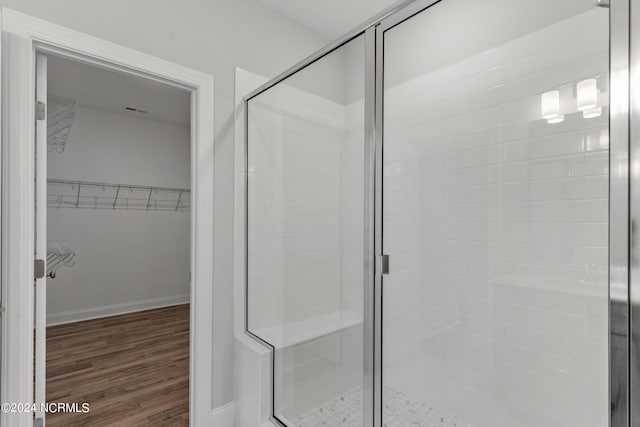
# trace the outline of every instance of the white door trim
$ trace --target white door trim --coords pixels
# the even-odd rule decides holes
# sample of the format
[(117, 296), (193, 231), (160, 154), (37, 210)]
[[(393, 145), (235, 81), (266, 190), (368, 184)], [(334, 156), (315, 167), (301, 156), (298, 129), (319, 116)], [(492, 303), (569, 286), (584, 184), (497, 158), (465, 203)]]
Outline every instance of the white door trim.
[[(0, 401), (5, 402), (31, 402), (33, 398), (33, 337), (34, 315), (33, 266), (34, 244), (34, 163), (35, 53), (39, 51), (61, 54), (101, 66), (151, 78), (191, 90), (191, 183), (192, 201), (191, 224), (191, 272), (190, 385), (190, 426), (206, 426), (211, 421), (212, 370), (213, 202), (214, 127), (213, 122), (213, 77), (70, 29), (3, 8), (1, 13), (2, 41), (2, 130), (2, 287), (4, 312), (2, 326), (2, 371), (0, 375)], [(32, 427), (33, 413), (8, 414), (0, 412), (0, 426)]]
[[(35, 201), (36, 205), (35, 214), (35, 258), (47, 262), (47, 162), (48, 158), (47, 147), (47, 119), (46, 115), (48, 76), (48, 56), (41, 54), (36, 54), (36, 63), (35, 100), (45, 104), (45, 116), (37, 118), (35, 122)], [(47, 276), (43, 273), (43, 277), (36, 278), (34, 291), (35, 323), (34, 357), (35, 361), (34, 388), (34, 402), (37, 406), (35, 412), (36, 419), (40, 418), (45, 422), (45, 414), (42, 410), (42, 404), (46, 403), (46, 326)]]

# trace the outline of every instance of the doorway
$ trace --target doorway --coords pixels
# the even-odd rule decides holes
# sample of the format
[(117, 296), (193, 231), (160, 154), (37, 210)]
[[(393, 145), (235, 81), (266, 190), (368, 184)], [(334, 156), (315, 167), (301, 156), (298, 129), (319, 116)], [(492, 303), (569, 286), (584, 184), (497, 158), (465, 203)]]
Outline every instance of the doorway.
[[(189, 130), (191, 167), (189, 181), (191, 200), (189, 219), (190, 246), (189, 281), (189, 425), (209, 424), (211, 419), (212, 367), (212, 289), (213, 271), (211, 263), (213, 248), (213, 148), (214, 134), (213, 111), (213, 77), (209, 75), (109, 42), (7, 9), (2, 9), (2, 100), (2, 176), (2, 231), (2, 372), (0, 379), (0, 393), (4, 401), (19, 402), (43, 402), (45, 398), (44, 386), (44, 345), (38, 345), (40, 364), (33, 364), (34, 343), (45, 336), (46, 313), (41, 292), (36, 299), (34, 277), (47, 268), (34, 261), (36, 233), (35, 208), (36, 187), (35, 160), (36, 134), (34, 126), (38, 112), (36, 100), (36, 58), (39, 54), (54, 55), (113, 71), (186, 90), (189, 94), (190, 111)], [(0, 413), (0, 424), (27, 427), (38, 424), (43, 414), (27, 412), (14, 413)], [(34, 389), (34, 370), (37, 384), (43, 385)]]
[(104, 69), (57, 55), (39, 54), (37, 58), (37, 99), (46, 106), (45, 113), (38, 116), (36, 142), (36, 196), (36, 252), (46, 253), (46, 277), (37, 279), (36, 298), (46, 299), (46, 337), (36, 337), (36, 394), (43, 390), (39, 380), (42, 353), (46, 351), (46, 390), (43, 401), (76, 403), (87, 406), (78, 411), (57, 411), (48, 413), (47, 423), (52, 426), (60, 425), (93, 424), (99, 420), (130, 425), (158, 424), (189, 425), (189, 370), (190, 160), (190, 91), (129, 74)]

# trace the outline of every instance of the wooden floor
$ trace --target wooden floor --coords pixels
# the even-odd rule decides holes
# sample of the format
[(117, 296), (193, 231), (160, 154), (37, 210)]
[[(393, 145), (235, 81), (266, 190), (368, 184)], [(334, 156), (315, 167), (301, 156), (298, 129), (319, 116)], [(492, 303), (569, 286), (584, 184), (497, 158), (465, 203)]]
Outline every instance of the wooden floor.
[(188, 426), (189, 390), (189, 305), (176, 306), (56, 326), (47, 328), (47, 402), (87, 402), (91, 405), (89, 414), (47, 414), (48, 427), (95, 426)]

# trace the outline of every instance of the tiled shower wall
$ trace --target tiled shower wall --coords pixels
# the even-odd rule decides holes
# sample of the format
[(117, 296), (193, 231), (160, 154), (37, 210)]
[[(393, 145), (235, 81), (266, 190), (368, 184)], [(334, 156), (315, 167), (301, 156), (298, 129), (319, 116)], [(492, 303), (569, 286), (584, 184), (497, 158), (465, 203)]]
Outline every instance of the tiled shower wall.
[(276, 363), (278, 375), (276, 382), (275, 395), (278, 408), (277, 413), (292, 427), (296, 426), (294, 420), (300, 416), (319, 407), (327, 402), (338, 398), (354, 388), (362, 386), (362, 343), (363, 329), (360, 324), (302, 343), (276, 351)]
[[(601, 427), (608, 424), (607, 367), (608, 311), (608, 12), (602, 8), (586, 12), (407, 81), (385, 87), (384, 212), (384, 250), (391, 258), (391, 274), (384, 279), (384, 384), (409, 395), (412, 399), (440, 406), (479, 427)], [(592, 76), (598, 78), (603, 115), (587, 120), (576, 110), (574, 84)], [(565, 122), (550, 125), (540, 117), (540, 93), (560, 88)], [(389, 81), (394, 79), (393, 63), (384, 65)], [(421, 40), (412, 39), (403, 46), (415, 46)]]
[(364, 100), (357, 100), (345, 106), (345, 137), (342, 154), (343, 158), (342, 175), (342, 216), (342, 255), (341, 259), (342, 267), (342, 297), (344, 310), (357, 313), (362, 317), (364, 300), (363, 292), (364, 286), (364, 229), (363, 225), (365, 200), (364, 195), (365, 164), (364, 147)]
[[(278, 93), (265, 93), (265, 97), (252, 102), (249, 109), (250, 160), (249, 169), (249, 325), (258, 330), (297, 321), (340, 309), (340, 187), (341, 183), (340, 164), (342, 144), (344, 139), (342, 110), (339, 105), (293, 88), (274, 88)], [(266, 96), (274, 98), (271, 104)]]
[[(294, 420), (301, 415), (343, 395), (350, 390), (362, 385), (363, 367), (363, 328), (357, 323), (323, 336), (312, 338), (305, 342), (279, 350), (276, 354), (277, 371), (282, 372), (281, 380), (276, 381), (276, 401), (280, 403), (280, 413), (293, 426), (297, 425)], [(362, 226), (364, 215), (364, 143), (363, 102), (359, 100), (341, 108), (344, 120), (343, 138), (340, 149), (340, 225), (340, 246), (338, 250), (341, 276), (337, 285), (340, 292), (340, 311), (354, 313), (362, 320), (364, 275), (363, 260), (364, 231)]]
[[(384, 251), (392, 256), (391, 273), (385, 280), (385, 383), (414, 400), (433, 404), (478, 426), (600, 426), (607, 424), (607, 259), (608, 107), (599, 118), (585, 119), (575, 108), (574, 84), (587, 77), (598, 77), (601, 105), (608, 105), (608, 37), (605, 10), (594, 10), (477, 54), (457, 63), (387, 88), (385, 95)], [(302, 92), (282, 94), (277, 102), (254, 103), (250, 109), (250, 129), (260, 140), (249, 168), (251, 189), (250, 282), (250, 316), (257, 328), (279, 326), (336, 311), (361, 311), (362, 257), (358, 218), (362, 218), (361, 180), (361, 129), (358, 103), (340, 103)], [(279, 399), (282, 412), (292, 418), (349, 389), (357, 373), (362, 347), (351, 343), (361, 333), (355, 328), (314, 338), (278, 351)], [(553, 126), (540, 118), (540, 93), (560, 88), (565, 122)]]
[[(258, 330), (342, 310), (361, 311), (362, 300), (363, 194), (363, 132), (345, 124), (353, 117), (360, 122), (357, 109), (362, 107), (362, 102), (347, 107), (296, 89), (284, 87), (271, 99), (260, 99), (252, 102), (249, 111), (250, 142), (249, 185), (249, 312), (250, 326)], [(351, 294), (343, 290), (344, 286), (352, 288)]]

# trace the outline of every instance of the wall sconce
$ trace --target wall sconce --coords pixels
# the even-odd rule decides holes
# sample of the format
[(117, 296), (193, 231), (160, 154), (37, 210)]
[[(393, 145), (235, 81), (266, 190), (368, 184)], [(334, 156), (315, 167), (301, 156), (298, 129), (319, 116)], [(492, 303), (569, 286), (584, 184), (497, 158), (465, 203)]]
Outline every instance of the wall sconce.
[(583, 111), (583, 117), (586, 119), (595, 118), (601, 116), (602, 112), (602, 108), (600, 107), (596, 107), (598, 108), (595, 108)]
[(598, 91), (597, 84), (597, 80), (594, 78), (590, 78), (582, 81), (577, 84), (577, 109), (580, 111), (592, 110), (596, 109), (597, 105)]
[(560, 114), (560, 98), (558, 90), (554, 90), (546, 92), (541, 95), (541, 112), (542, 118), (547, 120), (547, 122), (551, 124), (563, 122), (564, 116)]

